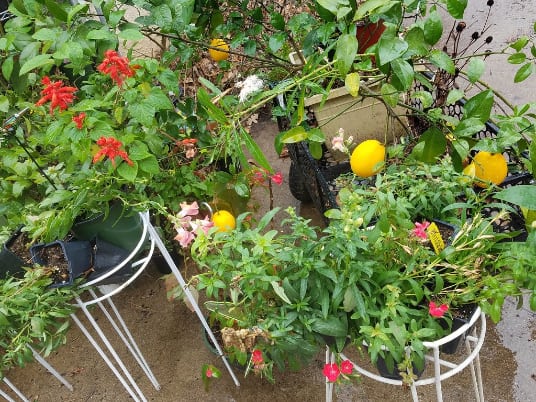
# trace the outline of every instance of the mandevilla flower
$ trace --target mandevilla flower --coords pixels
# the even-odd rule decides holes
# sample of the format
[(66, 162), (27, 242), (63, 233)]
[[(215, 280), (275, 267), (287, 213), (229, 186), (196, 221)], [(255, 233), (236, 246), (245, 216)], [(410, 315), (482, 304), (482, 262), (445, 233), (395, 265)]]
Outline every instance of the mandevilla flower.
[(425, 221), (421, 223), (417, 222), (415, 223), (415, 227), (412, 232), (414, 235), (422, 239), (427, 239), (428, 235), (427, 236), (426, 229), (430, 226), (430, 222)]
[(128, 58), (124, 57), (120, 57), (116, 51), (112, 50), (107, 50), (105, 53), (105, 58), (102, 62), (97, 68), (102, 73), (110, 76), (113, 81), (119, 86), (121, 86), (125, 78), (134, 76), (135, 71), (129, 66), (129, 62)]
[(263, 360), (263, 355), (261, 350), (255, 349), (252, 353), (252, 358), (251, 356), (252, 361), (255, 365), (263, 363), (264, 359)]
[(353, 369), (353, 363), (349, 360), (345, 360), (341, 362), (340, 367), (340, 372), (343, 374), (348, 375), (352, 373)]
[(280, 185), (283, 183), (283, 176), (281, 172), (279, 172), (271, 176), (271, 179), (275, 184)]
[(340, 370), (337, 364), (335, 363), (328, 364), (330, 363), (326, 364), (325, 365), (323, 369), (323, 374), (327, 379), (330, 382), (336, 382), (340, 374)]
[(436, 317), (437, 318), (441, 317), (447, 312), (449, 308), (448, 305), (444, 304), (437, 306), (435, 302), (431, 301), (430, 300), (429, 307), (429, 312), (432, 317)]
[(131, 166), (133, 166), (133, 163), (130, 159), (125, 151), (120, 149), (122, 142), (112, 137), (102, 137), (96, 142), (101, 148), (95, 155), (93, 159), (93, 163), (100, 161), (104, 157), (108, 157), (111, 161), (113, 166), (115, 167), (115, 157), (119, 156), (127, 163)]
[(72, 117), (72, 121), (73, 121), (78, 129), (82, 129), (83, 127), (83, 123), (85, 119), (86, 115), (84, 112), (82, 112), (77, 115)]
[(49, 77), (45, 76), (41, 81), (45, 88), (41, 92), (42, 98), (37, 101), (36, 106), (40, 106), (50, 101), (49, 111), (52, 116), (54, 110), (57, 106), (61, 111), (67, 109), (68, 105), (74, 101), (74, 97), (73, 93), (77, 91), (77, 88), (64, 85), (63, 81), (51, 81)]

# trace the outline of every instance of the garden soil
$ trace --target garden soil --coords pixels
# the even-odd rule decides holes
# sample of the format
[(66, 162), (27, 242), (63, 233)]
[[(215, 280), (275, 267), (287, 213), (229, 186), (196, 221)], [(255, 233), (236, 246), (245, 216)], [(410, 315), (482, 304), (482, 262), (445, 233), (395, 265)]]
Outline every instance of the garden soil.
[[(241, 385), (237, 388), (217, 357), (210, 352), (203, 340), (201, 326), (197, 317), (182, 302), (168, 302), (162, 274), (151, 264), (136, 281), (113, 299), (162, 387), (156, 390), (109, 327), (104, 316), (95, 307), (92, 312), (130, 369), (135, 380), (149, 401), (168, 402), (210, 401), (219, 402), (313, 402), (325, 400), (324, 378), (321, 372), (324, 362), (324, 353), (320, 352), (314, 361), (302, 371), (296, 372), (275, 373), (275, 385), (253, 374), (244, 377), (243, 371), (236, 370)], [(120, 402), (132, 400), (107, 366), (74, 323), (66, 344), (46, 359), (73, 385), (73, 392), (62, 385), (39, 364), (33, 363), (24, 368), (12, 369), (6, 376), (32, 401), (47, 402), (84, 402), (89, 401)], [(497, 327), (488, 319), (488, 332), (480, 354), (485, 402), (536, 402), (536, 380), (535, 355), (536, 321), (534, 313), (525, 309), (517, 310), (513, 301), (506, 301), (504, 319)], [(499, 48), (512, 37), (522, 34), (530, 34), (531, 19), (536, 15), (536, 3), (532, 0), (496, 1), (491, 23), (495, 47)], [(337, 386), (334, 400), (341, 401), (410, 401), (411, 395), (409, 389), (380, 383), (365, 378), (350, 385)], [(252, 127), (252, 133), (266, 151), (275, 169), (287, 174), (290, 162), (288, 158), (280, 158), (273, 150), (273, 139), (277, 132), (277, 124), (269, 118), (269, 114), (267, 110)], [(445, 401), (475, 401), (469, 368), (442, 383)], [(275, 186), (273, 206), (295, 206), (301, 214), (320, 226), (321, 218), (311, 205), (299, 203), (289, 193), (287, 176), (281, 187)], [(207, 393), (201, 380), (201, 365), (211, 363), (219, 367), (222, 373), (221, 378), (213, 381)], [(469, 25), (485, 19), (485, 1), (469, 1), (477, 4), (466, 14)], [(490, 81), (511, 84), (512, 71), (502, 71), (497, 67), (487, 72)], [(534, 88), (533, 82), (511, 94), (514, 102), (528, 101)], [(435, 389), (432, 385), (418, 388), (420, 400), (426, 402), (435, 400)], [(259, 202), (259, 215), (270, 208), (269, 197), (260, 191), (255, 197)], [(186, 278), (194, 272), (194, 268), (187, 265), (180, 268)], [(361, 365), (364, 359), (353, 355)]]

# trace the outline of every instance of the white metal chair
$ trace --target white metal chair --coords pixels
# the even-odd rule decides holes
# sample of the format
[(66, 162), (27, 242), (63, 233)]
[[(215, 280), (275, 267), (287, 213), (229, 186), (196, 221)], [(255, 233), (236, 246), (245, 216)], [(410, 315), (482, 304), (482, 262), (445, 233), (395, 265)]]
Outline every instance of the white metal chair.
[[(92, 332), (98, 336), (98, 341), (75, 314), (70, 315), (74, 321), (121, 383), (134, 401), (147, 401), (142, 391), (134, 379), (127, 367), (114, 348), (101, 328), (92, 315), (88, 307), (97, 304), (116, 332), (154, 387), (159, 390), (160, 386), (113, 301), (112, 297), (119, 293), (139, 277), (147, 266), (157, 246), (179, 283), (183, 288), (186, 296), (194, 308), (197, 315), (207, 330), (235, 384), (240, 385), (207, 323), (195, 299), (187, 287), (181, 274), (150, 221), (148, 212), (139, 213), (143, 228), (143, 232), (136, 246), (122, 262), (104, 274), (81, 285), (88, 290), (89, 296), (88, 300), (84, 300), (80, 297), (76, 298), (76, 303), (92, 327)], [(130, 262), (135, 271), (133, 275), (125, 281), (115, 286), (111, 289), (98, 285), (125, 267)], [(99, 296), (91, 287), (97, 286), (103, 294)], [(104, 300), (112, 311), (110, 311), (105, 307)]]
[[(433, 342), (423, 342), (424, 346), (428, 349), (429, 353), (425, 356), (427, 360), (433, 362), (434, 366), (433, 376), (421, 378), (411, 384), (411, 393), (414, 402), (418, 402), (419, 400), (416, 388), (419, 386), (435, 384), (437, 401), (442, 402), (443, 398), (441, 382), (459, 373), (469, 365), (477, 402), (485, 402), (484, 398), (479, 355), (480, 350), (483, 344), (486, 332), (486, 321), (484, 313), (478, 307), (470, 321), (459, 328), (447, 336)], [(440, 347), (460, 336), (466, 334), (465, 339), (466, 355), (464, 361), (457, 363), (440, 358)], [(402, 386), (403, 382), (400, 380), (389, 379), (368, 371), (352, 362), (353, 366), (360, 374), (380, 382), (388, 384)], [(326, 402), (332, 402), (332, 397), (334, 384), (326, 381)], [(335, 354), (326, 348), (326, 363), (335, 363)], [(340, 357), (344, 360), (349, 359), (341, 352)], [(481, 325), (475, 325), (479, 319)], [(442, 367), (446, 368), (446, 371), (442, 372)]]

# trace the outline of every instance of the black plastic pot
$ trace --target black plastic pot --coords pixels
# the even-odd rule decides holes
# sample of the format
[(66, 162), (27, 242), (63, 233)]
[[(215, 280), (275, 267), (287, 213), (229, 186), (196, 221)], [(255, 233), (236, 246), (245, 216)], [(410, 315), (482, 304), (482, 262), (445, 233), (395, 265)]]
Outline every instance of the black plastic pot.
[(0, 279), (6, 278), (10, 276), (21, 277), (24, 275), (24, 271), (22, 268), (25, 264), (22, 258), (21, 258), (10, 250), (11, 247), (18, 237), (22, 235), (21, 228), (18, 228), (12, 235), (2, 247), (0, 251)]
[[(458, 329), (469, 322), (473, 315), (476, 310), (477, 306), (473, 304), (465, 306), (463, 310), (459, 311), (459, 315), (455, 316), (452, 321), (451, 333), (455, 332)], [(447, 343), (440, 346), (440, 352), (447, 354), (454, 354), (456, 353), (460, 343), (465, 337), (466, 332), (451, 341)], [(444, 328), (447, 325), (445, 321), (441, 321), (441, 324)]]
[[(396, 380), (403, 380), (402, 376), (398, 372), (396, 361), (392, 371), (389, 371), (386, 363), (384, 358), (379, 355), (376, 364), (376, 366), (380, 375), (385, 378)], [(417, 376), (418, 379), (424, 371), (425, 366), (423, 364), (423, 369), (419, 370), (413, 365), (413, 374)]]
[(57, 281), (50, 286), (53, 287), (60, 287), (74, 284), (74, 280), (89, 270), (92, 266), (92, 244), (88, 241), (75, 241), (67, 242), (58, 240), (53, 242), (44, 244), (36, 244), (30, 248), (30, 252), (33, 262), (42, 266), (50, 267), (50, 261), (47, 260), (44, 254), (44, 249), (55, 247), (59, 249), (68, 266), (68, 277), (64, 278), (60, 281)]
[[(88, 280), (92, 281), (102, 276), (120, 264), (129, 256), (130, 252), (129, 251), (97, 238), (93, 247), (94, 255), (94, 259), (93, 272), (89, 275)], [(98, 285), (102, 285), (122, 283), (133, 275), (133, 269), (130, 260), (126, 265), (108, 277), (98, 282)]]

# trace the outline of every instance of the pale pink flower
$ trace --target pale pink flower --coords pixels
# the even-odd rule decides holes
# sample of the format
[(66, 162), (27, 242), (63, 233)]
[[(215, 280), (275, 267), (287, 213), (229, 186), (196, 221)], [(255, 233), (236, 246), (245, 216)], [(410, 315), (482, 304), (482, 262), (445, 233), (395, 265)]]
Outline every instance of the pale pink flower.
[(207, 217), (203, 218), (205, 219), (198, 219), (190, 223), (193, 232), (196, 232), (199, 228), (203, 231), (205, 235), (209, 232), (210, 228), (214, 227), (214, 223)]
[(194, 203), (189, 204), (185, 202), (180, 203), (181, 210), (178, 214), (178, 217), (181, 218), (188, 216), (194, 216), (198, 214), (199, 212), (199, 207), (196, 201), (192, 202)]
[(187, 230), (181, 227), (177, 228), (177, 235), (173, 238), (178, 241), (180, 245), (184, 248), (188, 246), (194, 239), (194, 234)]

